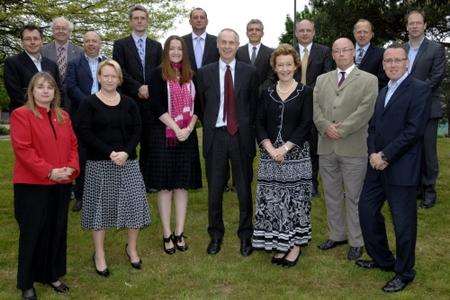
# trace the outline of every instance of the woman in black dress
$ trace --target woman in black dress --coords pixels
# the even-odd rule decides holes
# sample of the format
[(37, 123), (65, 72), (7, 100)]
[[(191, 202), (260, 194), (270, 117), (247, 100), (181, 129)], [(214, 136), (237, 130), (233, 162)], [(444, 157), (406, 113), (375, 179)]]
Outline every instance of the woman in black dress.
[(78, 111), (79, 129), (79, 134), (86, 147), (87, 154), (86, 175), (83, 197), (83, 205), (81, 223), (83, 229), (92, 230), (95, 249), (93, 260), (95, 268), (98, 274), (106, 277), (109, 273), (106, 263), (104, 247), (105, 230), (109, 228), (127, 228), (127, 243), (125, 247), (125, 253), (133, 268), (141, 269), (141, 261), (137, 252), (137, 241), (140, 228), (150, 225), (150, 213), (147, 201), (145, 186), (136, 156), (136, 147), (138, 143), (141, 131), (141, 124), (138, 107), (132, 99), (118, 93), (117, 88), (122, 81), (122, 74), (120, 66), (116, 61), (109, 59), (100, 63), (98, 69), (98, 80), (101, 86), (100, 91), (86, 98)]
[[(163, 249), (168, 254), (173, 254), (175, 250), (186, 251), (188, 247), (185, 241), (184, 228), (188, 198), (188, 189), (197, 189), (202, 187), (197, 135), (195, 127), (198, 117), (199, 105), (194, 103), (195, 95), (195, 88), (192, 80), (193, 72), (190, 67), (190, 63), (185, 43), (181, 37), (171, 35), (165, 43), (161, 67), (154, 70), (151, 75), (152, 98), (149, 103), (152, 110), (159, 118), (153, 125), (149, 133), (148, 158), (145, 177), (147, 189), (156, 189), (158, 193), (158, 206), (163, 228)], [(172, 197), (175, 203), (175, 229), (173, 233), (170, 224)]]
[(296, 82), (293, 77), (300, 63), (298, 55), (292, 46), (282, 43), (273, 53), (271, 57), (271, 65), (280, 80), (274, 85), (264, 90), (258, 110), (257, 125), (257, 137), (261, 150), (260, 164), (258, 173), (256, 198), (257, 204), (253, 240), (253, 248), (277, 252), (271, 262), (288, 267), (296, 265), (302, 246), (306, 246), (311, 238), (310, 211), (310, 203), (312, 187), (312, 173), (309, 151), (309, 134), (312, 124), (312, 90), (308, 87)]

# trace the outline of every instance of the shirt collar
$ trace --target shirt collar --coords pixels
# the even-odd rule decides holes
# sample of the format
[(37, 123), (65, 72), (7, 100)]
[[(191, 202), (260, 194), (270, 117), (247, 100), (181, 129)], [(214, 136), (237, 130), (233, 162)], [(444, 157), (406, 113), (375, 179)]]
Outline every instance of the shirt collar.
[(144, 43), (147, 37), (146, 32), (144, 35), (140, 36), (138, 35), (134, 32), (131, 33), (133, 34), (131, 34), (134, 41), (135, 43), (139, 42), (137, 41), (142, 38), (144, 41)]
[(65, 51), (68, 47), (69, 42), (68, 40), (65, 44), (61, 44), (56, 41), (55, 40), (55, 45), (56, 49), (59, 49), (61, 46)]
[(345, 71), (339, 68), (337, 68), (338, 76), (341, 72), (345, 72), (346, 73), (346, 77), (348, 77), (348, 76), (355, 67), (356, 65), (355, 64), (351, 65), (349, 68), (348, 67)]
[[(219, 65), (220, 69), (225, 70), (226, 70), (226, 68), (227, 64), (221, 59), (219, 59)], [(234, 71), (236, 62), (236, 59), (232, 59), (234, 60), (232, 61), (228, 64), (230, 67), (231, 71)]]
[(32, 55), (25, 50), (24, 50), (25, 52), (30, 58), (33, 62), (34, 63), (41, 63), (42, 59), (42, 56), (39, 52), (36, 56)]
[(300, 54), (303, 54), (304, 50), (304, 48), (306, 48), (308, 51), (309, 54), (311, 52), (312, 44), (313, 44), (311, 41), (311, 43), (306, 46), (307, 47), (302, 46), (301, 44), (297, 44), (299, 45), (299, 50)]
[(417, 51), (418, 51), (418, 50), (423, 42), (425, 38), (425, 35), (420, 42), (417, 48), (413, 48), (410, 41), (408, 41), (408, 43), (410, 47), (410, 49)]
[(206, 40), (206, 35), (207, 35), (206, 31), (204, 32), (200, 35), (199, 36), (197, 35), (193, 32), (192, 33), (192, 38), (194, 42), (198, 36), (199, 37), (200, 37), (204, 40)]
[(248, 48), (251, 53), (253, 51), (253, 47), (256, 47), (256, 51), (260, 51), (259, 50), (261, 46), (261, 43), (260, 43), (256, 45), (254, 45), (250, 43), (248, 43)]
[(100, 55), (100, 54), (95, 57), (89, 57), (86, 53), (84, 54), (87, 60), (90, 61), (88, 60), (95, 61), (99, 61), (101, 56)]
[(388, 88), (390, 89), (394, 87), (396, 88), (397, 87), (404, 81), (409, 74), (407, 70), (399, 79), (395, 81), (391, 80), (388, 83)]
[(359, 49), (363, 49), (365, 54), (370, 46), (370, 42), (367, 44), (363, 47), (359, 46), (358, 42), (357, 44), (356, 42), (355, 49), (355, 55), (358, 55), (358, 51)]

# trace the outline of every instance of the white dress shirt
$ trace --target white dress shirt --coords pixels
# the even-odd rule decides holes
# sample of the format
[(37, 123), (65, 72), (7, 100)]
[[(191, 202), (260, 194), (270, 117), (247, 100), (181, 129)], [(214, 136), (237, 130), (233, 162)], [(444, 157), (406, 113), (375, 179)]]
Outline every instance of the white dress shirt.
[(200, 42), (203, 50), (202, 52), (204, 53), (205, 43), (207, 34), (206, 31), (199, 35), (199, 36), (192, 32), (192, 41), (194, 50), (195, 52), (195, 47), (197, 40), (198, 36), (199, 37), (201, 38)]
[(305, 48), (308, 50), (308, 55), (310, 55), (312, 46), (312, 43), (311, 43), (306, 46), (307, 47), (302, 46), (301, 44), (297, 44), (299, 45), (299, 49), (300, 59), (301, 60), (303, 59), (304, 51)]
[(395, 81), (391, 80), (388, 83), (388, 89), (386, 94), (384, 106), (386, 107), (392, 96), (395, 92), (396, 90), (399, 86), (406, 78), (409, 74), (408, 72), (405, 72), (399, 79)]
[(341, 72), (345, 72), (345, 77), (344, 82), (347, 79), (351, 72), (355, 67), (356, 65), (354, 64), (352, 65), (348, 68), (346, 70), (342, 70), (339, 68), (337, 68), (337, 83), (339, 82), (342, 76)]
[(34, 56), (30, 54), (26, 51), (25, 52), (30, 58), (40, 73), (41, 71), (42, 73), (42, 65), (41, 67), (42, 56), (43, 55), (39, 54), (36, 56)]
[(248, 43), (248, 46), (249, 58), (253, 57), (252, 56), (253, 51), (253, 47), (256, 47), (256, 55), (255, 57), (259, 56), (258, 55), (261, 44), (262, 43), (260, 43), (256, 45), (254, 45), (250, 43)]
[[(227, 64), (221, 59), (219, 59), (219, 69), (220, 91), (220, 103), (217, 121), (216, 122), (216, 127), (222, 127), (227, 125), (227, 122), (223, 120), (224, 108), (224, 84), (226, 68)], [(230, 69), (232, 76), (233, 84), (234, 86), (235, 70), (236, 61), (235, 59), (227, 65), (231, 66), (230, 67)]]

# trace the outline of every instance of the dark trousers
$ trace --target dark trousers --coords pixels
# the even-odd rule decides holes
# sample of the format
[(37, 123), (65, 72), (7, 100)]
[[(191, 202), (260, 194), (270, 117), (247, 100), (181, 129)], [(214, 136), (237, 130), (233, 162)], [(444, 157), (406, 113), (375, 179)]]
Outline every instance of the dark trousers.
[(19, 241), (18, 267), (17, 278), (17, 288), (24, 290), (32, 288), (34, 282), (41, 282), (43, 283), (54, 282), (66, 274), (67, 223), (68, 215), (68, 205), (70, 198), (71, 184), (57, 185), (38, 185), (14, 184), (14, 201), (15, 217), (18, 223), (20, 232)]
[[(396, 273), (401, 276), (403, 280), (410, 281), (414, 279), (415, 273), (413, 268), (415, 263), (415, 250), (417, 231), (417, 210), (415, 198), (417, 186), (401, 186), (389, 185), (386, 181), (384, 175), (380, 172), (369, 169), (365, 181), (359, 202), (359, 217), (364, 241), (367, 252), (372, 259), (383, 268), (388, 268), (393, 266)], [(393, 221), (396, 240), (396, 256), (395, 258), (389, 248), (386, 232), (384, 218), (381, 212), (382, 207), (386, 199), (389, 205)]]
[(232, 137), (225, 129), (219, 128), (215, 130), (211, 148), (206, 158), (206, 169), (208, 184), (208, 211), (209, 221), (208, 232), (213, 239), (222, 239), (224, 232), (224, 228), (222, 208), (224, 188), (227, 182), (227, 175), (229, 172), (229, 161), (231, 161), (232, 174), (234, 182), (236, 183), (236, 190), (239, 202), (239, 227), (237, 233), (240, 239), (246, 239), (251, 238), (253, 231), (252, 219), (253, 213), (252, 197), (251, 192), (251, 183), (253, 175), (252, 163), (253, 159), (241, 151), (238, 138), (238, 133)]
[(311, 129), (310, 153), (310, 154), (312, 166), (312, 180), (313, 186), (317, 192), (318, 189), (318, 183), (319, 163), (319, 156), (317, 155), (318, 141), (318, 133), (317, 129), (314, 124)]
[(435, 193), (435, 186), (438, 175), (439, 170), (439, 166), (437, 154), (437, 135), (438, 123), (439, 119), (433, 118), (428, 120), (425, 130), (424, 135), (423, 147), (422, 156), (422, 186), (425, 192)]

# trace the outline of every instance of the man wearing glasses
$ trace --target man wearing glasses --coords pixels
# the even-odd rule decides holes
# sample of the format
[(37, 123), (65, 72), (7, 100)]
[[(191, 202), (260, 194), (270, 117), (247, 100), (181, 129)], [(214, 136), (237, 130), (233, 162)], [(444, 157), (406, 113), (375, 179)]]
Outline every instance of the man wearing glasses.
[(377, 77), (369, 73), (358, 69), (354, 63), (354, 45), (348, 38), (339, 38), (334, 43), (332, 49), (332, 55), (338, 69), (319, 76), (314, 89), (314, 121), (319, 133), (318, 145), (319, 165), (319, 172), (323, 183), (329, 230), (329, 238), (317, 247), (322, 250), (328, 250), (340, 245), (349, 243), (350, 247), (347, 254), (348, 260), (357, 260), (363, 253), (363, 242), (358, 215), (358, 202), (367, 166), (367, 145), (366, 141), (368, 123), (372, 115), (374, 105), (378, 92), (378, 82)]

